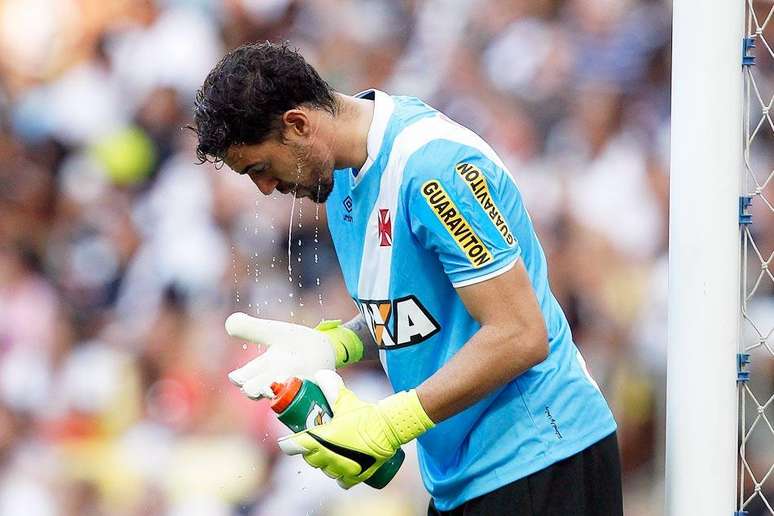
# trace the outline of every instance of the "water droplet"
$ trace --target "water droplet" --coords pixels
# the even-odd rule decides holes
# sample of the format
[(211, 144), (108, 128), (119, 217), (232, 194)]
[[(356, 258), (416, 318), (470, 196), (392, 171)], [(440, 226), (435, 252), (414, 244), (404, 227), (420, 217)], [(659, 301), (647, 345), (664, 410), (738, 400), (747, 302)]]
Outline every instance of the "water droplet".
[(242, 345), (242, 349), (245, 350), (247, 350), (248, 347), (246, 343), (243, 343)]
[[(288, 227), (288, 248), (287, 252), (288, 262), (288, 269), (289, 281), (293, 282), (292, 281), (292, 264), (291, 260), (292, 244), (292, 236), (293, 220), (295, 213), (296, 193), (294, 188), (293, 194), (293, 198), (291, 208), (290, 221)], [(299, 168), (299, 175), (300, 173), (300, 166)]]

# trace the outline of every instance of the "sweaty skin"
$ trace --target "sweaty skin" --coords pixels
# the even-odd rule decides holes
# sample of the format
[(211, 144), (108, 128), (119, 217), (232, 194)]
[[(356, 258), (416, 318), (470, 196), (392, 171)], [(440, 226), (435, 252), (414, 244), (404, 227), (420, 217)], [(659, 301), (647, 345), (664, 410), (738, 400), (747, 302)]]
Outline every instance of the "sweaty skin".
[[(544, 360), (548, 353), (547, 332), (542, 314), (525, 268), (520, 260), (513, 269), (492, 279), (456, 289), (459, 295), (471, 315), (480, 323), (481, 327), (454, 357), (416, 389), (420, 402), (428, 416), (437, 423), (461, 411), (484, 397), (488, 393)], [(282, 117), (280, 130), (261, 144), (231, 146), (223, 160), (236, 172), (248, 175), (262, 193), (269, 196), (274, 190), (309, 198), (318, 203), (324, 203), (333, 188), (333, 169), (361, 168), (367, 159), (367, 140), (374, 109), (373, 101), (336, 94), (338, 108), (335, 116), (326, 111), (302, 106), (286, 112)], [(365, 345), (365, 359), (378, 358), (378, 350), (361, 315), (346, 323), (348, 327), (357, 333)]]
[(283, 194), (294, 193), (296, 197), (307, 197), (318, 203), (324, 203), (333, 188), (333, 169), (361, 168), (367, 159), (367, 135), (373, 115), (374, 105), (373, 101), (336, 94), (338, 109), (335, 117), (326, 111), (303, 106), (287, 111), (282, 117), (280, 129), (276, 131), (265, 141), (259, 144), (233, 145), (227, 151), (224, 161), (235, 172), (248, 175), (262, 193), (267, 196), (276, 190)]
[[(454, 357), (416, 389), (420, 401), (430, 419), (437, 423), (463, 410), (484, 397), (489, 393), (545, 359), (548, 353), (547, 332), (542, 314), (524, 265), (519, 261), (510, 271), (489, 280), (456, 289), (468, 311), (482, 326), (457, 353)], [(345, 324), (360, 336), (365, 345), (363, 360), (378, 359), (378, 349), (361, 314)]]

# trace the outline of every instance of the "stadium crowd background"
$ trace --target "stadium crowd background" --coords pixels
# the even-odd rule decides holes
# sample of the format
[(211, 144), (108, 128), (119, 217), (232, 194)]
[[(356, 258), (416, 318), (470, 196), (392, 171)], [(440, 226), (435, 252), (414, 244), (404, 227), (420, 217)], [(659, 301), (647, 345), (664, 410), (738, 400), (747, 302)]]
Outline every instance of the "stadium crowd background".
[[(344, 289), (322, 213), (311, 204), (277, 196), (263, 197), (245, 177), (195, 162), (193, 133), (180, 128), (190, 122), (192, 98), (208, 70), (227, 49), (249, 41), (289, 39), (337, 90), (350, 94), (371, 87), (420, 97), (483, 136), (505, 160), (522, 191), (549, 259), (552, 286), (571, 323), (575, 338), (618, 419), (627, 516), (662, 514), (666, 330), (670, 4), (654, 0), (203, 0), (150, 2), (129, 0), (0, 0), (0, 515), (64, 515), (423, 515), (427, 501), (412, 451), (399, 477), (383, 492), (360, 486), (346, 493), (298, 460), (280, 455), (274, 439), (285, 432), (263, 402), (251, 402), (226, 381), (226, 373), (257, 353), (226, 337), (222, 322), (233, 310), (314, 325), (321, 317), (349, 318), (356, 312)], [(389, 392), (378, 367), (356, 366), (345, 374), (350, 386), (369, 400)], [(765, 250), (774, 249), (774, 216), (760, 212), (755, 227)], [(752, 308), (766, 320), (774, 320), (771, 282), (765, 281)], [(755, 148), (756, 158), (772, 163), (772, 138)], [(753, 467), (765, 471), (772, 452), (764, 443)], [(774, 85), (771, 66), (763, 84)]]

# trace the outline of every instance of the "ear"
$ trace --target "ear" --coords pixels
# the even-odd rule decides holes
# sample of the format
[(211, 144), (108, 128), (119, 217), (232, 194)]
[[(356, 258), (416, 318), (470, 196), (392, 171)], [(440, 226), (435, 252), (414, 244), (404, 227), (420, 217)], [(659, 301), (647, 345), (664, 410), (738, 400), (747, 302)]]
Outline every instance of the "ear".
[(311, 129), (311, 121), (306, 111), (299, 109), (292, 109), (285, 112), (282, 117), (283, 126), (282, 131), (282, 137), (286, 140), (291, 140), (308, 135)]

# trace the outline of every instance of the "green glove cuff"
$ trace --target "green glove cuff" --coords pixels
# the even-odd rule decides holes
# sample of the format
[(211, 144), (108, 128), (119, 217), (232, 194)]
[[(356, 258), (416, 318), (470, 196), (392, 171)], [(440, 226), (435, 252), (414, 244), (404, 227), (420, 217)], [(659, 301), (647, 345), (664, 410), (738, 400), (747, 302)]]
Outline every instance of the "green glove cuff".
[(421, 404), (415, 390), (399, 392), (380, 401), (377, 405), (400, 443), (396, 446), (406, 443), (418, 437), (428, 430), (434, 427), (435, 423), (429, 418)]
[(323, 333), (329, 338), (335, 352), (336, 358), (336, 368), (340, 368), (359, 361), (362, 359), (364, 351), (364, 345), (356, 333), (343, 325), (341, 320), (322, 320), (314, 329)]

